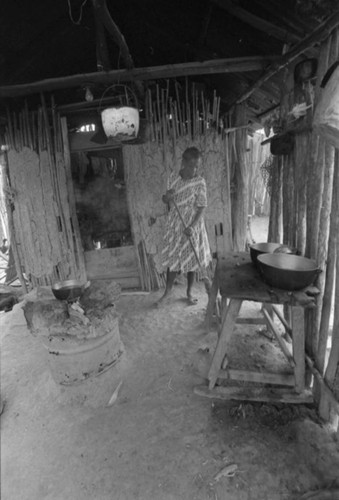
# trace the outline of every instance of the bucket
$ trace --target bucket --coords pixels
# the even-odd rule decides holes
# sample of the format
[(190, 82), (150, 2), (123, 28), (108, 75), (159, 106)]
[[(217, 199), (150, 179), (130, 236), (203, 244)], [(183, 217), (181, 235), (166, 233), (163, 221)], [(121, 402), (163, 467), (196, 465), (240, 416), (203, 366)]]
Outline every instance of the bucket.
[(123, 347), (119, 332), (118, 317), (112, 321), (112, 329), (108, 332), (100, 337), (80, 339), (68, 335), (62, 336), (51, 336), (42, 340), (48, 354), (48, 361), (53, 378), (58, 384), (65, 385), (73, 385), (99, 375), (114, 366), (120, 358), (123, 352)]
[(125, 106), (120, 107), (112, 107), (104, 109), (101, 113), (102, 123), (105, 133), (109, 137), (125, 139), (132, 139), (136, 138), (139, 130), (139, 112), (136, 108)]

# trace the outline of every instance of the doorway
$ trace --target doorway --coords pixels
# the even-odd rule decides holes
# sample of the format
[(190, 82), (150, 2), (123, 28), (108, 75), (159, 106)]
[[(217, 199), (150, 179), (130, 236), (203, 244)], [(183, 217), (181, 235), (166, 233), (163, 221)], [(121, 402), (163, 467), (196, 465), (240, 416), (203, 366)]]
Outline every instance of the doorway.
[(85, 251), (97, 250), (107, 248), (115, 248), (124, 246), (133, 245), (130, 220), (128, 210), (126, 188), (124, 177), (123, 159), (121, 147), (115, 149), (74, 152), (71, 156), (72, 176), (75, 194), (77, 216), (79, 221), (80, 231), (83, 247)]
[(113, 279), (119, 282), (123, 288), (140, 288), (139, 270), (136, 251), (133, 240), (127, 200), (127, 194), (124, 171), (122, 147), (101, 149), (84, 149), (77, 151), (71, 151), (71, 160), (72, 176), (77, 214), (84, 253), (87, 277), (91, 280), (104, 279)]

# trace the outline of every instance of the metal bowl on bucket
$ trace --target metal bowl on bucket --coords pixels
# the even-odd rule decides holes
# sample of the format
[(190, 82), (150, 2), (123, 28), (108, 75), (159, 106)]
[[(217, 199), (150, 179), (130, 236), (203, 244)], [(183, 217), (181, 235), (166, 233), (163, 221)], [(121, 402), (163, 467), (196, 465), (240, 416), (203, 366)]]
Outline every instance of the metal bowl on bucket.
[(278, 253), (259, 255), (257, 259), (258, 263), (264, 279), (270, 286), (292, 291), (302, 289), (312, 284), (315, 280), (320, 271), (315, 261), (311, 259), (300, 256)]
[(268, 253), (272, 253), (280, 247), (281, 247), (281, 243), (259, 243), (251, 245), (250, 246), (250, 253), (251, 259), (253, 263), (258, 268), (257, 257), (260, 255)]
[(64, 281), (60, 281), (52, 285), (52, 291), (54, 295), (58, 300), (63, 300), (70, 301), (77, 300), (81, 296), (84, 291), (86, 286), (86, 282), (84, 282), (77, 280), (68, 280)]

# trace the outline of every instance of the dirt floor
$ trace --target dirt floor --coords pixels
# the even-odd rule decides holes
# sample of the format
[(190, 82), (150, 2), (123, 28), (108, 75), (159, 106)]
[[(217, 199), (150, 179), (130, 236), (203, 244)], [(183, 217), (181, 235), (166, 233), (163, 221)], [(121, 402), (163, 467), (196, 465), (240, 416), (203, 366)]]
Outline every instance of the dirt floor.
[[(198, 306), (187, 306), (185, 300), (185, 282), (175, 286), (176, 298), (171, 306), (156, 310), (154, 303), (162, 292), (122, 295), (116, 307), (120, 315), (119, 329), (126, 352), (118, 364), (105, 373), (78, 386), (62, 387), (54, 382), (47, 362), (46, 353), (39, 339), (28, 332), (20, 303), (12, 311), (0, 315), (1, 339), (1, 396), (6, 401), (1, 420), (1, 500), (290, 500), (299, 498), (305, 492), (334, 484), (339, 468), (338, 444), (329, 437), (327, 444), (332, 449), (330, 459), (322, 448), (325, 439), (313, 408), (217, 401), (197, 396), (193, 391), (195, 386), (204, 382), (205, 347), (214, 348), (216, 332), (206, 333), (202, 325), (208, 299), (202, 283), (197, 286)], [(242, 326), (239, 330), (239, 341), (233, 346), (234, 362), (256, 367), (264, 362), (283, 361), (277, 346), (257, 328)], [(261, 218), (251, 228), (256, 241), (263, 241), (267, 221)], [(123, 381), (117, 399), (111, 406), (106, 406), (120, 381)], [(316, 442), (308, 439), (308, 435), (317, 436)], [(315, 453), (322, 457), (322, 461), (315, 459)], [(217, 476), (220, 470), (225, 470), (225, 475)]]

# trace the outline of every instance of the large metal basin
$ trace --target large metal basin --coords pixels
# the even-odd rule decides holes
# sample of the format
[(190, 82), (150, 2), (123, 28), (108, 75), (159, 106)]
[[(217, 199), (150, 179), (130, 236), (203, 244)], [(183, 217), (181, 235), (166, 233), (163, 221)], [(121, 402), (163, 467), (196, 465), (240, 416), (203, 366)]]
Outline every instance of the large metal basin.
[(259, 255), (257, 259), (258, 263), (264, 279), (267, 283), (273, 287), (280, 288), (293, 291), (302, 289), (312, 284), (315, 280), (320, 271), (315, 261), (314, 260), (299, 256), (286, 254), (276, 254), (267, 254)]
[(86, 283), (78, 280), (67, 280), (61, 281), (56, 283), (52, 285), (52, 291), (55, 297), (60, 300), (72, 301), (78, 299), (82, 294), (85, 288)]

